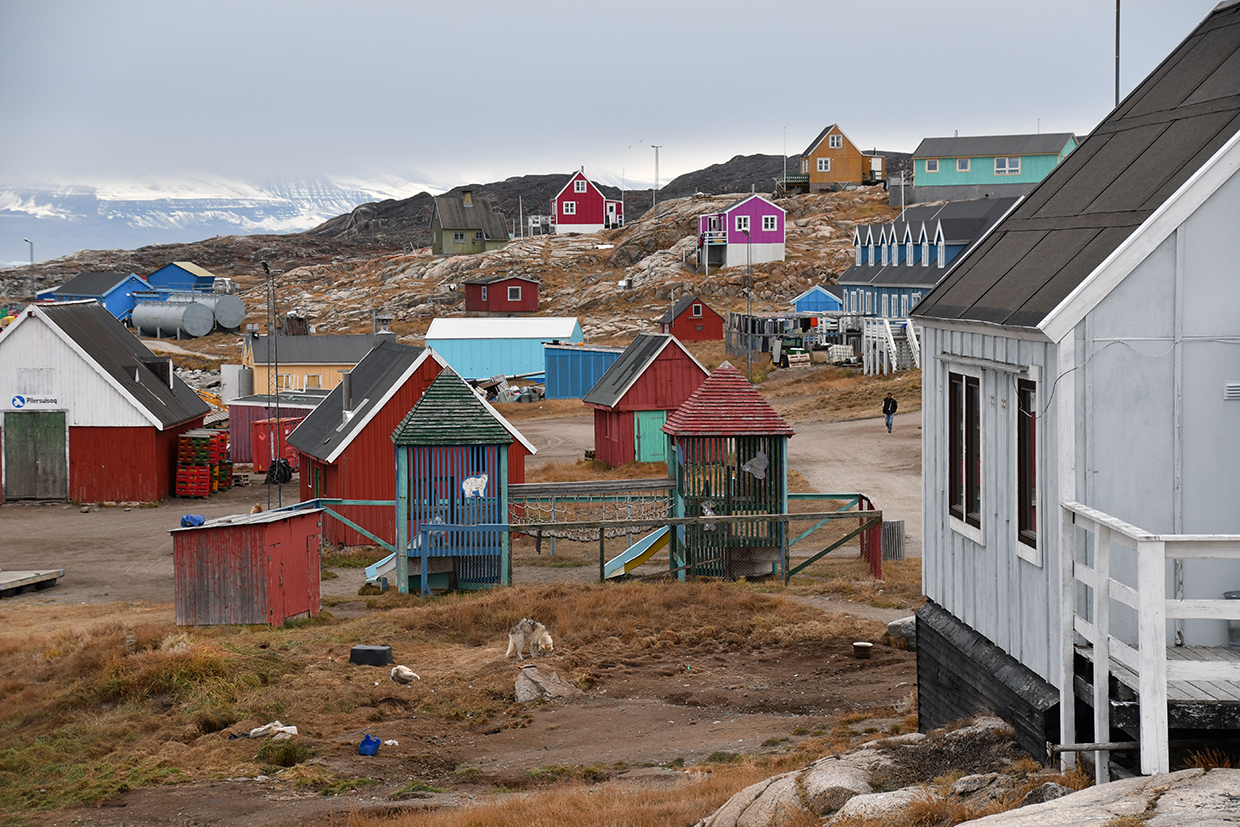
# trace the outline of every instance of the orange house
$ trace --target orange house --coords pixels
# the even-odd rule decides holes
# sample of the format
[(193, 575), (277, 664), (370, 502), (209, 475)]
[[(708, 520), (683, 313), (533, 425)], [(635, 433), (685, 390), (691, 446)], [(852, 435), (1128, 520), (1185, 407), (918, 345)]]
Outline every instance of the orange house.
[(808, 192), (828, 191), (846, 185), (873, 184), (882, 182), (885, 178), (884, 159), (875, 153), (862, 152), (844, 133), (837, 124), (832, 124), (823, 130), (802, 154), (800, 173), (809, 176)]

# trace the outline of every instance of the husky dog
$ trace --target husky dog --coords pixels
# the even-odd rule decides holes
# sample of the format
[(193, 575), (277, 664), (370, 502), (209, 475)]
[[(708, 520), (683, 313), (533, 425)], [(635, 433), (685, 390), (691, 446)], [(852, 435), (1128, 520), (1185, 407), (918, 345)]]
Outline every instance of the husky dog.
[(522, 651), (528, 642), (531, 657), (553, 651), (553, 644), (550, 634), (543, 623), (524, 618), (510, 629), (508, 648), (505, 657), (509, 658), (515, 653), (519, 660), (525, 660)]

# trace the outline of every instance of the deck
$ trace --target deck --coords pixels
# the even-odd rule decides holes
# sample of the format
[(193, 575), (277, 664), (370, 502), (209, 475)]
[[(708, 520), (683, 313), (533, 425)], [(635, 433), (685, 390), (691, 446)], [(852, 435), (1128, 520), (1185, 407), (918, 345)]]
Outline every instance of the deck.
[(51, 570), (0, 571), (0, 599), (31, 591), (47, 589), (55, 585), (58, 579), (65, 575), (65, 569), (55, 569)]

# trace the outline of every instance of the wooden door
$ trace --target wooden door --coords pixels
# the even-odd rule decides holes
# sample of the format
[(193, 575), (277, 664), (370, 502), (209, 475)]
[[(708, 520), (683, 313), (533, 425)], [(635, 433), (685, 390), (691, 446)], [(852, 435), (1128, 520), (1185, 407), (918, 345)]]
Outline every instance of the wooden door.
[(666, 422), (667, 412), (663, 410), (635, 411), (635, 460), (642, 462), (667, 462), (667, 437), (661, 430), (662, 425)]
[(68, 493), (66, 413), (62, 411), (22, 411), (5, 413), (4, 463), (6, 499), (67, 499)]

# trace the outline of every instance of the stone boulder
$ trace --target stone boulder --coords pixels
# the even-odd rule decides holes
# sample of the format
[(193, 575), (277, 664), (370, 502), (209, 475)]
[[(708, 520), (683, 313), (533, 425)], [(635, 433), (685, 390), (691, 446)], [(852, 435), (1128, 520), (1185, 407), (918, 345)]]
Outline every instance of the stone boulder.
[(581, 691), (560, 677), (557, 672), (549, 670), (544, 671), (534, 664), (520, 669), (515, 684), (515, 694), (517, 702), (527, 702), (540, 699), (555, 700), (571, 700), (584, 695)]

